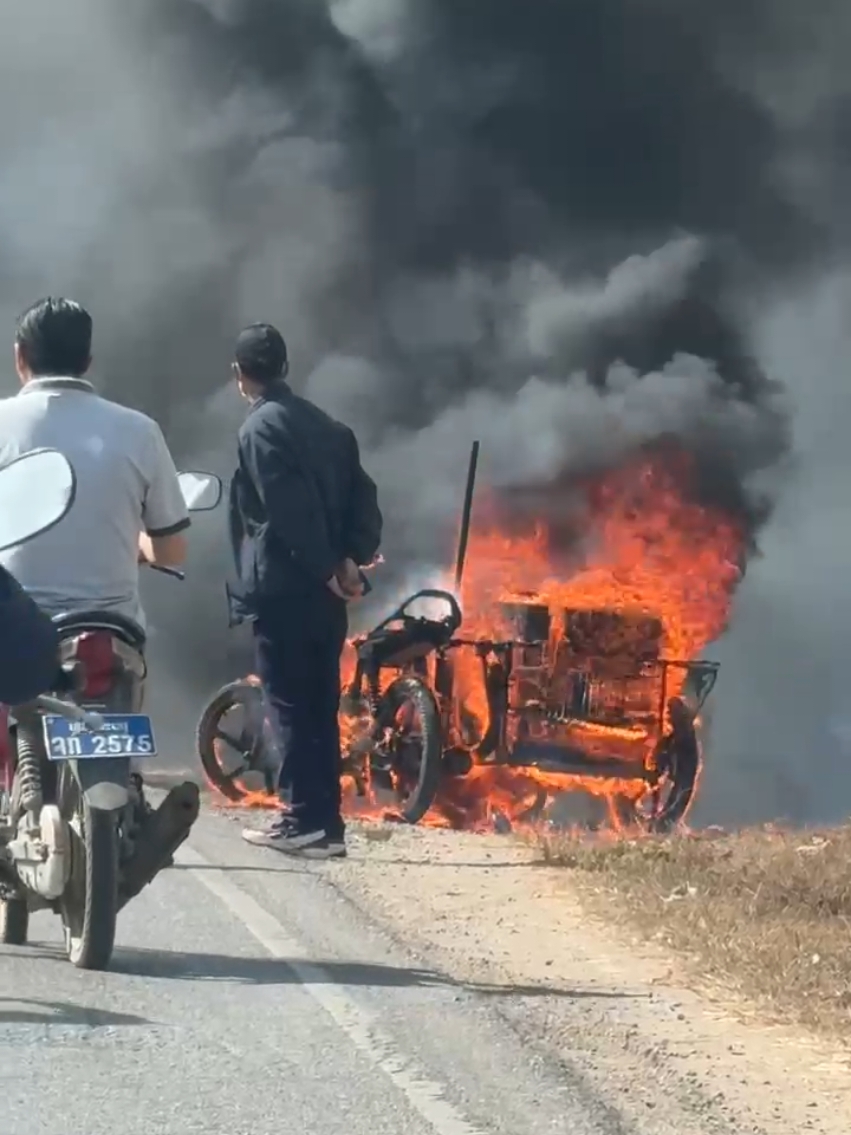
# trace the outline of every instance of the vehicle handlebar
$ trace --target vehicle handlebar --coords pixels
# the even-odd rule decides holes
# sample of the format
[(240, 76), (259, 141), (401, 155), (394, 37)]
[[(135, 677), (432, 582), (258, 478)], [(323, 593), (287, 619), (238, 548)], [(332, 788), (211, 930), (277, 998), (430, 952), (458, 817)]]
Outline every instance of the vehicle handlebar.
[(179, 569), (164, 565), (155, 564), (145, 561), (145, 564), (153, 570), (172, 577), (181, 581), (185, 581), (185, 572)]
[[(462, 612), (455, 596), (450, 592), (438, 589), (423, 589), (412, 594), (394, 611), (373, 629), (373, 634), (398, 620), (410, 622), (444, 624), (451, 635), (460, 627), (462, 620)], [(436, 599), (445, 602), (449, 607), (449, 614), (440, 619), (433, 619), (423, 618), (417, 619), (413, 616), (407, 614), (407, 609), (416, 601), (422, 599)]]
[(44, 712), (61, 716), (69, 720), (79, 722), (88, 730), (95, 732), (102, 730), (104, 725), (103, 717), (95, 712), (85, 710), (73, 703), (48, 695), (41, 695), (35, 699), (35, 707)]

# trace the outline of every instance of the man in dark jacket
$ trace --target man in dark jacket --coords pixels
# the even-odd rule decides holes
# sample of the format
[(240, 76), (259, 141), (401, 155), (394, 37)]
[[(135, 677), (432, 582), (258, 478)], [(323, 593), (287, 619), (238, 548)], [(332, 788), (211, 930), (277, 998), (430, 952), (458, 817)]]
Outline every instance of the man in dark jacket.
[(341, 813), (339, 712), (341, 654), (347, 631), (347, 603), (363, 594), (360, 567), (375, 559), (383, 527), (375, 485), (362, 468), (354, 433), (293, 392), (285, 380), (289, 368), (283, 336), (271, 325), (257, 324), (245, 329), (238, 338), (233, 368), (241, 393), (252, 405), (238, 436), (238, 466), (231, 485), (230, 530), (239, 583), (230, 590), (232, 618), (252, 620), (259, 673), (292, 785), (292, 805), (266, 830), (245, 830), (246, 841), (314, 858), (346, 855)]

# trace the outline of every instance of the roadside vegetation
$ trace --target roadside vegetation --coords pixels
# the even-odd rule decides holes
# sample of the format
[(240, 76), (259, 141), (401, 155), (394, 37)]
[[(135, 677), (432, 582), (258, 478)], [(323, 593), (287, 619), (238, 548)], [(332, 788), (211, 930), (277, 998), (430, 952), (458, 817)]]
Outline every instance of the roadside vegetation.
[(826, 1033), (851, 1039), (851, 827), (812, 832), (764, 828), (729, 834), (715, 831), (662, 838), (599, 838), (549, 831), (533, 836), (543, 862), (571, 870), (592, 912), (640, 930), (647, 937), (684, 956), (703, 975), (759, 1003), (776, 1019), (801, 1023)]

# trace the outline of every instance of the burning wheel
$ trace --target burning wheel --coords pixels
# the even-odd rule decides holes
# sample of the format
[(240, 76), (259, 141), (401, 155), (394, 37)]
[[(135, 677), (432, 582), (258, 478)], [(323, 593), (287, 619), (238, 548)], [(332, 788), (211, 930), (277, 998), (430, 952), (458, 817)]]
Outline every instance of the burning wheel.
[(394, 681), (381, 697), (377, 709), (373, 734), (375, 741), (370, 757), (370, 772), (373, 782), (393, 790), (399, 803), (399, 813), (407, 823), (416, 824), (428, 811), (435, 799), (441, 777), (443, 748), (440, 715), (435, 698), (428, 686), (418, 677), (404, 676)]
[(196, 728), (196, 746), (206, 776), (211, 785), (230, 801), (239, 802), (252, 792), (263, 791), (274, 796), (277, 785), (277, 764), (266, 722), (261, 688), (250, 682), (236, 681), (223, 686), (208, 703)]
[(693, 717), (681, 698), (672, 698), (669, 706), (672, 728), (671, 732), (660, 741), (655, 754), (657, 781), (644, 796), (636, 800), (621, 796), (615, 801), (620, 821), (627, 826), (636, 825), (651, 833), (666, 834), (676, 828), (684, 819), (695, 793), (701, 764), (700, 749)]

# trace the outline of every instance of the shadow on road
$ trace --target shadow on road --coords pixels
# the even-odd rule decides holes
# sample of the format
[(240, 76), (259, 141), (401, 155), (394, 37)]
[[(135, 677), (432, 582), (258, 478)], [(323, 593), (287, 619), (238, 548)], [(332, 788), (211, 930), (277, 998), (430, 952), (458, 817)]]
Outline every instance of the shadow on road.
[(294, 857), (279, 856), (281, 861), (272, 866), (233, 864), (200, 864), (174, 863), (166, 870), (171, 871), (181, 871), (202, 872), (207, 871), (271, 873), (308, 875), (311, 865), (303, 860), (299, 860)]
[(378, 865), (399, 866), (408, 866), (437, 869), (453, 870), (460, 869), (486, 870), (495, 869), (527, 870), (538, 865), (534, 862), (528, 861), (496, 860), (475, 860), (467, 861), (449, 860), (441, 862), (436, 862), (427, 858), (419, 858), (389, 857), (374, 856), (369, 859), (369, 863)]
[(573, 998), (627, 998), (641, 995), (614, 991), (580, 990), (544, 985), (498, 984), (460, 981), (432, 970), (367, 963), (331, 960), (299, 961), (300, 974), (284, 959), (257, 957), (230, 957), (221, 955), (142, 950), (121, 950), (114, 958), (111, 969), (115, 972), (144, 977), (191, 981), (208, 980), (260, 985), (327, 984), (329, 980), (338, 985), (389, 988), (422, 988), (445, 987), (490, 996), (549, 996)]
[[(360, 861), (376, 866), (408, 866), (449, 869), (467, 868), (488, 870), (492, 868), (522, 870), (526, 870), (547, 865), (536, 861), (492, 860), (453, 861), (436, 862), (427, 858), (411, 858), (375, 855)], [(302, 860), (281, 858), (274, 866), (248, 865), (233, 863), (203, 865), (175, 863), (168, 870), (204, 871), (208, 870), (232, 872), (254, 872), (267, 873), (288, 871), (306, 875), (318, 865)], [(349, 854), (349, 862), (358, 861), (357, 854)]]
[[(96, 1009), (62, 1001), (35, 1000), (26, 998), (4, 998), (0, 999), (0, 1025), (18, 1024), (82, 1025), (92, 1028), (143, 1025), (152, 1023), (145, 1018), (129, 1014)], [(6, 1008), (8, 1004), (14, 1008)]]

